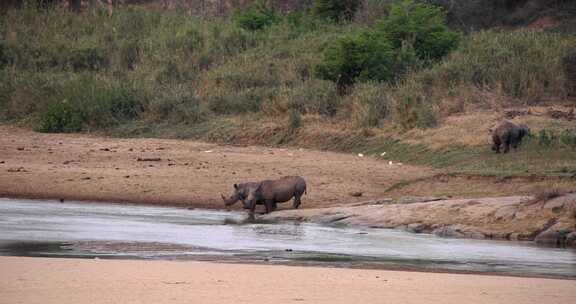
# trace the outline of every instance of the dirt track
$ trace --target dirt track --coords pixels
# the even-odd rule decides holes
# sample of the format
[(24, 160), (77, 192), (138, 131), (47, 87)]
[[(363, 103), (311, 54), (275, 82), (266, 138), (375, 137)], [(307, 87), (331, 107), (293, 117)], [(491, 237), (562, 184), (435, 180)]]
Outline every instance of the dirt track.
[[(158, 139), (116, 139), (79, 134), (44, 134), (0, 125), (0, 196), (11, 197), (44, 198), (142, 203), (195, 207), (223, 208), (220, 193), (229, 194), (234, 182), (275, 178), (286, 175), (301, 175), (307, 179), (309, 192), (303, 200), (303, 208), (312, 208), (334, 206), (383, 197), (385, 189), (400, 181), (432, 176), (435, 172), (431, 169), (406, 165), (390, 164), (386, 161), (354, 155), (294, 149), (275, 149), (251, 146), (227, 146), (189, 141)], [(362, 197), (352, 197), (351, 192), (362, 192)], [(286, 203), (279, 208), (290, 208)]]

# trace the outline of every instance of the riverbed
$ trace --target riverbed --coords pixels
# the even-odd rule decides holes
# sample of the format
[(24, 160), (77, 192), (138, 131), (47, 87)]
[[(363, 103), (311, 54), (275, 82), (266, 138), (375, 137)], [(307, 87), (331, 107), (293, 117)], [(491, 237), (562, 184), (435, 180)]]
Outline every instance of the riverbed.
[(339, 227), (289, 221), (273, 223), (259, 221), (258, 217), (252, 218), (243, 212), (78, 202), (67, 202), (12, 199), (0, 199), (0, 255), (23, 256), (186, 260), (233, 261), (237, 262), (318, 264), (330, 266), (403, 267), (416, 270), (451, 271), (568, 277), (576, 277), (576, 250), (562, 248), (540, 247), (524, 242), (453, 239), (389, 229), (382, 229)]

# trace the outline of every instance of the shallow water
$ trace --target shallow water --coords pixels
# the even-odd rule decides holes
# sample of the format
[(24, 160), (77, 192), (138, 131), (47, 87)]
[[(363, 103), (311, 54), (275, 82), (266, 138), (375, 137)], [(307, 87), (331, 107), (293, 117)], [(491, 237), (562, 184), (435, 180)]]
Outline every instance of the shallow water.
[(449, 270), (514, 274), (533, 274), (576, 277), (576, 251), (569, 249), (537, 247), (529, 243), (441, 238), (432, 235), (407, 233), (402, 231), (383, 229), (361, 229), (323, 226), (314, 224), (289, 222), (277, 223), (263, 223), (249, 219), (245, 213), (207, 210), (108, 204), (70, 203), (8, 199), (0, 199), (0, 255), (84, 257), (174, 259), (217, 260), (318, 263), (338, 266), (355, 265), (406, 267), (420, 269)]

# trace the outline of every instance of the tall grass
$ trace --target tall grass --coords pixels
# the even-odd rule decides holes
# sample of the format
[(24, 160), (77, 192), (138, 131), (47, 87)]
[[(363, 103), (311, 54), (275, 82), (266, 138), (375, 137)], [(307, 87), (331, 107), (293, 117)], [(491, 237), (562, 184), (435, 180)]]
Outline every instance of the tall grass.
[[(390, 95), (395, 102), (396, 120), (407, 127), (415, 126), (429, 115), (418, 115), (417, 112), (447, 115), (462, 111), (471, 106), (490, 108), (505, 106), (537, 105), (549, 100), (563, 100), (567, 97), (570, 87), (570, 80), (564, 71), (563, 60), (576, 46), (576, 37), (544, 32), (494, 32), (486, 31), (472, 34), (463, 42), (462, 46), (451, 54), (440, 63), (427, 69), (413, 72), (402, 82), (394, 88)], [(497, 100), (487, 98), (484, 92), (490, 92)]]
[[(452, 149), (450, 153), (438, 152), (423, 144), (402, 144), (396, 134), (412, 128), (425, 129), (442, 125), (446, 117), (475, 107), (493, 109), (508, 105), (540, 104), (548, 100), (564, 99), (570, 94), (574, 84), (562, 63), (570, 51), (576, 48), (576, 37), (544, 32), (479, 32), (464, 37), (459, 48), (434, 65), (418, 66), (395, 83), (359, 82), (351, 95), (339, 96), (333, 83), (315, 78), (312, 67), (319, 63), (322, 51), (334, 40), (373, 24), (376, 15), (385, 14), (389, 1), (366, 1), (379, 12), (361, 9), (356, 22), (344, 25), (321, 22), (302, 12), (291, 14), (257, 31), (244, 30), (228, 19), (192, 16), (180, 11), (157, 12), (134, 7), (119, 7), (111, 17), (104, 11), (88, 11), (78, 15), (65, 11), (25, 9), (8, 11), (0, 21), (0, 121), (25, 123), (38, 130), (50, 132), (86, 132), (105, 129), (116, 134), (138, 135), (140, 131), (148, 134), (198, 138), (217, 141), (243, 140), (251, 143), (270, 144), (286, 143), (331, 150), (380, 153), (384, 150), (401, 161), (421, 161), (422, 155), (430, 155), (437, 166), (447, 166), (471, 157), (470, 150)], [(574, 152), (573, 132), (558, 130), (553, 135), (541, 136), (531, 155), (550, 155), (557, 150)], [(473, 163), (470, 170), (483, 170), (483, 165)], [(546, 137), (552, 137), (550, 148), (545, 147)], [(481, 154), (493, 161), (492, 155)]]

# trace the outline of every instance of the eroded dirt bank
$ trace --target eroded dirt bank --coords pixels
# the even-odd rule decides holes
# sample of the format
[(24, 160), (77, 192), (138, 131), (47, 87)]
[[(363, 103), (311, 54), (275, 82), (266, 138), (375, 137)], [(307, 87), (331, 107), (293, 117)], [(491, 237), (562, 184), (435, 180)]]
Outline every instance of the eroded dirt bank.
[(266, 215), (266, 220), (297, 220), (323, 223), (388, 228), (396, 228), (418, 233), (433, 233), (441, 236), (486, 239), (533, 240), (539, 243), (554, 245), (576, 245), (576, 192), (556, 197), (541, 199), (523, 196), (473, 199), (451, 199), (439, 200), (422, 198), (393, 200), (385, 199), (362, 202), (351, 206), (304, 210), (287, 210)]

